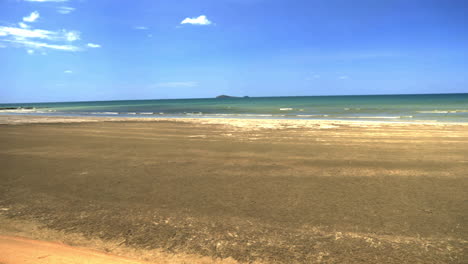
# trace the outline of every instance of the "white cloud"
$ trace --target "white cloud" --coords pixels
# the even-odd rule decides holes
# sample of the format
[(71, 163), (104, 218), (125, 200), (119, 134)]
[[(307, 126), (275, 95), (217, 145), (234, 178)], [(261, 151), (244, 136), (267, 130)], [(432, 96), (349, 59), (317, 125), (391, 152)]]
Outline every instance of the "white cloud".
[(58, 13), (63, 14), (68, 14), (74, 11), (76, 9), (72, 7), (62, 6), (63, 7), (58, 7), (57, 10)]
[(135, 26), (134, 29), (141, 30), (148, 30), (148, 27), (144, 26)]
[(201, 25), (208, 25), (212, 24), (212, 22), (208, 20), (206, 16), (205, 15), (201, 15), (201, 16), (194, 18), (186, 18), (179, 24), (184, 24)]
[(37, 29), (27, 29), (23, 27), (28, 25), (20, 25), (21, 28), (0, 26), (0, 36), (11, 36), (16, 39), (35, 38), (45, 39), (52, 40), (60, 40), (75, 41), (80, 39), (80, 32), (76, 31), (72, 31), (62, 30), (57, 32), (45, 30)]
[(99, 48), (102, 46), (98, 44), (88, 43), (87, 46), (91, 48)]
[(339, 76), (338, 79), (343, 79), (341, 80), (348, 79), (350, 78), (347, 76)]
[(71, 45), (58, 45), (50, 44), (39, 42), (23, 40), (4, 40), (4, 41), (13, 43), (19, 45), (29, 48), (37, 48), (35, 49), (41, 48), (45, 48), (58, 50), (75, 52), (81, 50), (79, 47)]
[(69, 0), (24, 0), (27, 2), (66, 2)]
[(67, 51), (80, 51), (81, 49), (79, 47), (71, 45), (53, 45), (45, 43), (33, 42), (25, 42), (22, 44), (28, 45), (34, 47), (39, 47), (53, 49)]
[(155, 84), (155, 87), (168, 88), (186, 88), (197, 87), (198, 85), (198, 83), (196, 82), (190, 81), (188, 82), (169, 82), (159, 83)]
[(63, 33), (64, 31), (64, 35), (66, 39), (66, 40), (70, 42), (75, 41), (80, 39), (80, 32), (76, 31), (65, 31), (64, 29)]
[(23, 21), (28, 22), (35, 22), (40, 16), (39, 12), (35, 11), (33, 12), (28, 16), (27, 17), (23, 17)]
[(6, 36), (10, 35), (14, 37), (16, 39), (33, 38), (48, 39), (52, 39), (56, 33), (51, 31), (45, 30), (36, 29), (32, 30), (19, 28), (9, 27), (0, 26), (0, 36)]
[(68, 31), (64, 30), (57, 32), (45, 30), (37, 29), (29, 29), (9, 27), (0, 26), (0, 37), (11, 37), (8, 39), (0, 39), (1, 40), (7, 42), (14, 43), (31, 48), (48, 48), (69, 51), (76, 51), (80, 50), (78, 47), (69, 45), (59, 45), (37, 42), (29, 40), (31, 39), (39, 39), (53, 41), (67, 41), (72, 42), (80, 39), (80, 33), (76, 31)]
[(65, 70), (64, 73), (69, 74), (74, 73), (70, 70)]
[[(69, 42), (79, 41), (81, 33), (77, 31), (62, 29), (63, 30), (54, 31), (39, 29), (34, 29), (28, 24), (19, 21), (18, 26), (0, 26), (0, 39), (1, 47), (16, 47), (25, 48), (27, 53), (32, 54), (38, 53), (45, 55), (44, 49), (49, 49), (74, 52), (84, 50), (84, 46), (68, 45)], [(28, 17), (24, 17), (22, 21), (31, 22), (36, 21), (40, 16), (38, 12), (34, 11)], [(96, 48), (101, 46), (96, 44), (88, 43), (88, 47)]]
[(20, 27), (24, 29), (29, 28), (29, 27), (26, 23), (20, 22), (18, 23)]

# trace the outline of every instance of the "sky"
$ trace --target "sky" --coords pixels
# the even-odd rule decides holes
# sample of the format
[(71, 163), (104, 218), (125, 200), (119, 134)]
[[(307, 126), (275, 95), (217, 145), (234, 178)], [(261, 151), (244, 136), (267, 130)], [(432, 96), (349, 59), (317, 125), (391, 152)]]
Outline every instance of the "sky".
[(141, 0), (127, 1), (105, 0), (0, 0), (0, 103), (113, 100), (187, 98), (205, 98), (225, 94), (237, 96), (281, 96), (439, 93), (468, 93), (468, 1), (464, 0), (206, 0)]

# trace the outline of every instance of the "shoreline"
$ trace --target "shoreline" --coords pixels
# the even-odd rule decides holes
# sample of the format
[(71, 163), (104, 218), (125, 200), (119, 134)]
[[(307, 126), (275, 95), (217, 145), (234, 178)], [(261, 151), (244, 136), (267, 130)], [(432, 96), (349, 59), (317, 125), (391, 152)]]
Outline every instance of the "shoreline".
[(271, 118), (245, 118), (221, 117), (217, 118), (213, 117), (126, 117), (100, 116), (83, 116), (49, 115), (29, 115), (25, 114), (17, 115), (0, 114), (0, 125), (16, 124), (49, 123), (75, 123), (98, 122), (168, 122), (168, 121), (198, 124), (230, 125), (245, 128), (251, 128), (255, 127), (262, 128), (282, 129), (287, 128), (304, 128), (320, 126), (323, 128), (334, 128), (333, 125), (364, 126), (388, 126), (411, 125), (438, 126), (464, 126), (468, 127), (468, 122), (445, 122), (421, 120), (422, 121), (398, 121), (376, 120), (351, 120), (319, 119), (293, 119)]

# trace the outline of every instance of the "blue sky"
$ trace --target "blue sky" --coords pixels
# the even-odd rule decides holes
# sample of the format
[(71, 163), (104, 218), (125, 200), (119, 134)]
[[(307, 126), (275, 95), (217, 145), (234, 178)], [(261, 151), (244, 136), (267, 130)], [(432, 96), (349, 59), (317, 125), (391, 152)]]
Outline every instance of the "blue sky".
[(468, 1), (462, 0), (265, 0), (138, 0), (132, 1), (92, 0), (0, 0), (0, 102), (28, 102), (211, 97), (221, 94), (259, 96), (432, 93), (468, 93)]

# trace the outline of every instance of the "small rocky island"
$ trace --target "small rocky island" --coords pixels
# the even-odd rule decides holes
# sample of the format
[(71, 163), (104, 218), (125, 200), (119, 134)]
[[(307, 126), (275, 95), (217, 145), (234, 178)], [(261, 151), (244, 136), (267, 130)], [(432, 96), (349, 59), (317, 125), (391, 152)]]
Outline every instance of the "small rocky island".
[(249, 96), (238, 97), (238, 96), (221, 95), (215, 97), (218, 98), (249, 98)]

